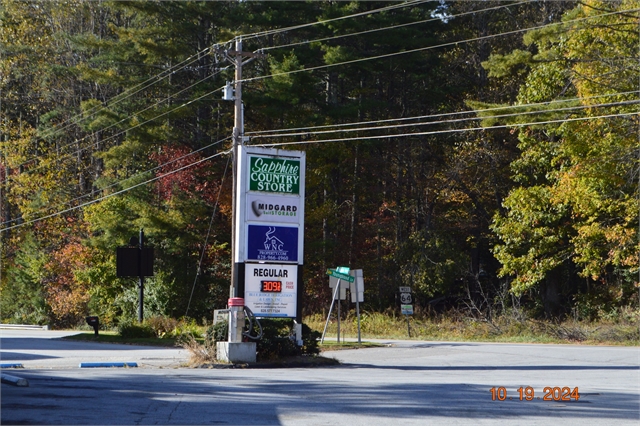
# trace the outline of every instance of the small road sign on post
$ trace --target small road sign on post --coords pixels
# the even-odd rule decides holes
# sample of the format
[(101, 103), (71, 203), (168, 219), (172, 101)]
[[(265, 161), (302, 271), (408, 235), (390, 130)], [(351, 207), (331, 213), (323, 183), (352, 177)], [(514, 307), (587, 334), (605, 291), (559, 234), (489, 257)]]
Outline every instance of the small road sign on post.
[[(341, 279), (350, 283), (354, 282), (354, 277), (350, 276), (348, 267), (338, 267), (335, 269), (327, 269), (326, 274), (330, 276), (338, 279), (334, 294), (327, 318), (321, 340), (321, 344), (324, 340), (330, 317), (336, 297), (340, 300), (341, 293), (340, 292), (340, 287)], [(340, 301), (338, 305), (337, 338), (337, 341), (340, 342)]]
[(401, 313), (404, 315), (413, 315), (413, 305), (409, 304), (404, 304), (402, 305), (401, 306)]
[(411, 336), (409, 316), (414, 314), (413, 309), (411, 291), (411, 287), (403, 286), (399, 287), (401, 308), (401, 313), (406, 316), (407, 320), (407, 327), (409, 339)]
[(346, 273), (340, 272), (338, 272), (338, 270), (331, 269), (327, 269), (327, 270), (326, 274), (335, 278), (345, 281), (350, 282), (348, 283), (354, 282), (355, 278), (349, 275), (348, 270)]

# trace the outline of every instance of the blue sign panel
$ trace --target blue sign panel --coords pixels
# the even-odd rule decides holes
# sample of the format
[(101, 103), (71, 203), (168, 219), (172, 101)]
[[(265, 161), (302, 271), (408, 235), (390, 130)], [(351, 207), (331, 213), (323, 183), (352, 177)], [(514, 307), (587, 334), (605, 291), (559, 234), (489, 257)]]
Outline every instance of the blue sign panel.
[(274, 226), (248, 225), (248, 229), (247, 260), (288, 262), (298, 262), (298, 228), (294, 227)]

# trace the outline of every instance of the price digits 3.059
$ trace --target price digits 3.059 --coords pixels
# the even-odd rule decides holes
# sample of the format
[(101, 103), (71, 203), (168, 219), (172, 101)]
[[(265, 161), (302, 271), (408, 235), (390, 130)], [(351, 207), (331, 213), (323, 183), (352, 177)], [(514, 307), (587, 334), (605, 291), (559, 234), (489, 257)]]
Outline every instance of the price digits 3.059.
[[(540, 396), (536, 397), (534, 389), (528, 386), (526, 387), (521, 387), (517, 389), (518, 394), (517, 399), (521, 401), (530, 401), (537, 398), (546, 401), (569, 401), (573, 400), (578, 401), (580, 397), (578, 387), (572, 389), (569, 387), (544, 387), (542, 399)], [(506, 388), (504, 387), (493, 387), (491, 390), (491, 397), (492, 401), (503, 401), (508, 398), (511, 400), (515, 398), (511, 397), (508, 397)]]

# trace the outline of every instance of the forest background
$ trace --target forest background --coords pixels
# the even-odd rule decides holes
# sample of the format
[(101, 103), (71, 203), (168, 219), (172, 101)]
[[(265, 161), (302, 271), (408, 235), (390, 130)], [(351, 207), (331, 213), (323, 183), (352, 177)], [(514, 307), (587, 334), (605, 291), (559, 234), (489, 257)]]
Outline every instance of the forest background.
[(461, 308), (478, 317), (513, 313), (534, 318), (602, 319), (639, 309), (640, 1), (451, 1), (363, 2), (323, 1), (296, 2), (0, 0), (0, 313), (2, 322), (49, 324), (58, 327), (77, 326), (90, 313), (109, 326), (136, 316), (137, 280), (116, 277), (115, 253), (144, 227), (148, 245), (155, 247), (155, 276), (146, 280), (145, 316), (210, 318), (213, 309), (225, 307), (230, 281), (231, 181), (229, 159), (234, 107), (221, 99), (224, 83), (233, 80), (233, 68), (224, 55), (242, 35), (244, 50), (266, 53), (244, 67), (243, 96), (247, 142), (306, 151), (304, 315), (327, 311), (331, 296), (325, 269), (342, 265), (364, 270), (366, 311), (396, 310), (398, 286), (412, 286), (416, 310), (425, 314)]

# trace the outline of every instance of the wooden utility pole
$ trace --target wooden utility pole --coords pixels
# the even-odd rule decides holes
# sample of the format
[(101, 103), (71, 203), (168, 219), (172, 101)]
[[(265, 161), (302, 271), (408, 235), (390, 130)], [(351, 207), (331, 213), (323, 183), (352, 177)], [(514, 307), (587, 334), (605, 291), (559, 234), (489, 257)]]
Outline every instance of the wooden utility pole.
[[(242, 101), (242, 66), (257, 57), (264, 57), (265, 55), (261, 53), (242, 52), (242, 38), (237, 38), (235, 44), (235, 50), (229, 50), (225, 51), (226, 58), (235, 65), (234, 88), (233, 98), (234, 102), (234, 120), (232, 153), (233, 159), (232, 171), (233, 175), (232, 212), (232, 234), (231, 251), (232, 255), (231, 264), (231, 276), (230, 297), (243, 297), (239, 292), (238, 280), (240, 264), (236, 262), (236, 251), (237, 247), (236, 234), (236, 220), (237, 210), (236, 206), (237, 198), (237, 189), (238, 181), (237, 174), (238, 146), (244, 143), (244, 109)], [(226, 93), (224, 99), (231, 101), (230, 94)]]

